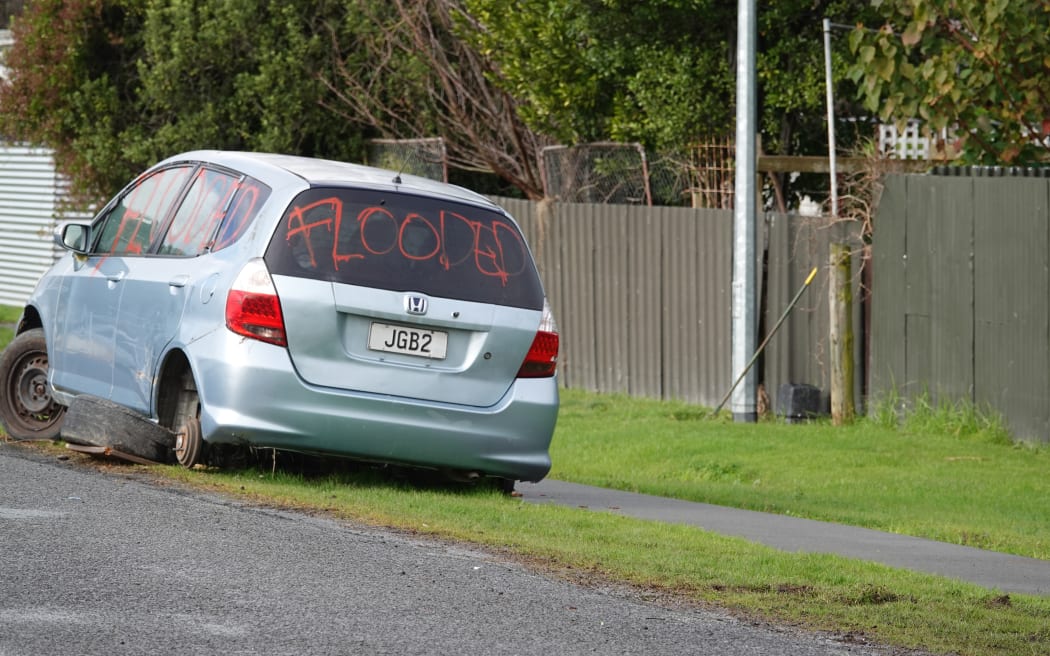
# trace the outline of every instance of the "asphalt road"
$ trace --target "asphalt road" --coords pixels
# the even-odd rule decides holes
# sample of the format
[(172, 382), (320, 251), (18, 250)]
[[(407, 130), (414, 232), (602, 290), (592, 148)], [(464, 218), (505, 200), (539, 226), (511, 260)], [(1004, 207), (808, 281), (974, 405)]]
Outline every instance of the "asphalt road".
[(845, 644), (828, 638), (741, 621), (720, 613), (686, 607), (666, 607), (626, 590), (588, 588), (552, 579), (487, 553), (303, 514), (269, 509), (82, 468), (0, 443), (0, 656), (159, 654), (512, 654), (591, 654), (832, 655), (881, 653), (873, 647)]

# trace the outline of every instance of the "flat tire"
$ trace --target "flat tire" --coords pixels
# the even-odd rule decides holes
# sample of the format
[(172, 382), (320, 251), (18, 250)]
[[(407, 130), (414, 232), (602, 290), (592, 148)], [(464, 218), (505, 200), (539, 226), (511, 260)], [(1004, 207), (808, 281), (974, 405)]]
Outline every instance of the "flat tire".
[(175, 435), (172, 431), (159, 425), (147, 417), (109, 400), (87, 395), (82, 395), (75, 398), (68, 408), (61, 432), (61, 437), (70, 443), (105, 448), (112, 451), (115, 456), (127, 454), (156, 463), (170, 463), (174, 458)]

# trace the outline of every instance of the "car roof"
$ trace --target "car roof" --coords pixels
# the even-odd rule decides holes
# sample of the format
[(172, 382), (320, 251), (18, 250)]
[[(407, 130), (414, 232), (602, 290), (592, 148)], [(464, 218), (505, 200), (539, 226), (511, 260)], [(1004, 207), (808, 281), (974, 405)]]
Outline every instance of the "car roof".
[(180, 161), (196, 161), (212, 163), (246, 173), (265, 182), (272, 182), (275, 176), (279, 178), (293, 176), (313, 186), (339, 186), (402, 191), (408, 193), (439, 197), (499, 209), (498, 205), (482, 195), (464, 188), (423, 177), (380, 168), (331, 160), (273, 153), (211, 150), (198, 150), (180, 154), (161, 162), (158, 166)]

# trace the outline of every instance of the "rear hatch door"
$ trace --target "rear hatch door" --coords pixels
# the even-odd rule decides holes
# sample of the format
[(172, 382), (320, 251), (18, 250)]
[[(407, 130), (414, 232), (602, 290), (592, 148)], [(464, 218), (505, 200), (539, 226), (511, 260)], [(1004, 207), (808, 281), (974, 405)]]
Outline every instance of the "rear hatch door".
[(290, 357), (300, 376), (311, 384), (354, 391), (484, 407), (497, 403), (513, 382), (535, 336), (543, 308), (543, 289), (525, 241), (512, 219), (497, 210), (447, 200), (387, 191), (319, 187), (303, 193), (291, 204), (273, 238), (265, 257), (283, 308)]

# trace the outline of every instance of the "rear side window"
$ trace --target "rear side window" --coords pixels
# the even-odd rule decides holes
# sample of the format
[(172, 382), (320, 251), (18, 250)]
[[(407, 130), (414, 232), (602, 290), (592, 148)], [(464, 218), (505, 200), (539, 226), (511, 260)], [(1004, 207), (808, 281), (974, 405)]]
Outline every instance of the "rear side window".
[(161, 255), (196, 256), (208, 250), (219, 250), (233, 242), (245, 230), (269, 193), (269, 189), (250, 178), (242, 178), (226, 172), (201, 167), (197, 172), (158, 249)]
[(544, 306), (541, 283), (523, 236), (514, 222), (503, 214), (474, 206), (413, 195), (338, 188), (318, 188), (303, 192), (291, 203), (269, 245), (265, 260), (273, 273), (397, 291), (417, 291), (433, 296), (540, 310)]

